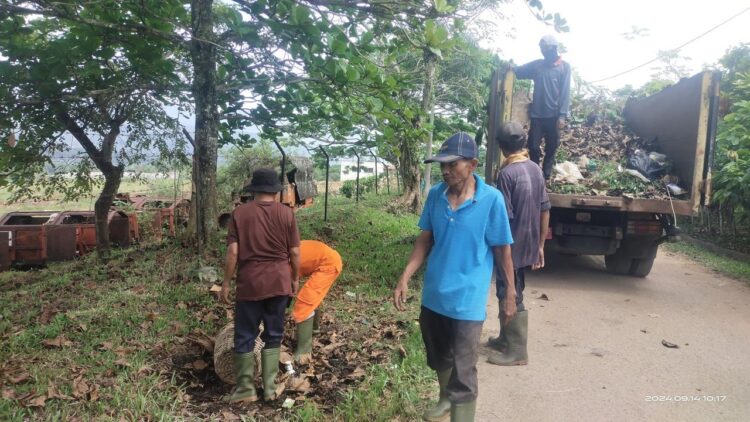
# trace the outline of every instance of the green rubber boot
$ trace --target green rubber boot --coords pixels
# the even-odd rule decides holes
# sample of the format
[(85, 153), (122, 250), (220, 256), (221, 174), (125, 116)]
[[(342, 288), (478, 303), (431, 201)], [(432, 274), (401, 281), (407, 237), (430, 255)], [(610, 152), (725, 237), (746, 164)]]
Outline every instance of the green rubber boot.
[(273, 349), (263, 349), (261, 352), (262, 374), (263, 386), (263, 397), (265, 401), (276, 400), (276, 387), (275, 380), (279, 370), (279, 366), (280, 348), (275, 348)]
[(489, 363), (502, 366), (506, 366), (527, 365), (528, 361), (527, 347), (528, 331), (528, 311), (521, 311), (502, 329), (507, 333), (508, 345), (505, 353), (492, 353), (488, 359)]
[(452, 403), (450, 408), (451, 422), (474, 422), (475, 418), (476, 405), (476, 401), (473, 401), (465, 403)]
[(496, 350), (500, 352), (505, 352), (507, 348), (508, 343), (506, 334), (506, 330), (503, 329), (502, 324), (502, 320), (500, 320), (500, 329), (498, 337), (490, 337), (487, 342), (487, 346)]
[(314, 319), (309, 317), (308, 319), (298, 324), (297, 323), (296, 331), (297, 345), (294, 354), (295, 361), (302, 364), (308, 363), (311, 359), (312, 347), (312, 342)]
[(322, 319), (322, 313), (320, 309), (316, 310), (313, 318), (313, 333), (317, 334), (318, 333), (320, 332), (320, 323)]
[(448, 399), (447, 386), (453, 369), (448, 369), (441, 371), (437, 371), (437, 376), (440, 389), (439, 395), (439, 399), (436, 405), (426, 410), (423, 415), (423, 420), (428, 421), (441, 421), (449, 415), (451, 410), (451, 404), (449, 398)]
[(247, 353), (234, 353), (234, 364), (236, 380), (236, 388), (227, 400), (232, 403), (251, 402), (257, 401), (258, 397), (256, 391), (254, 383), (255, 371), (255, 357), (253, 352)]

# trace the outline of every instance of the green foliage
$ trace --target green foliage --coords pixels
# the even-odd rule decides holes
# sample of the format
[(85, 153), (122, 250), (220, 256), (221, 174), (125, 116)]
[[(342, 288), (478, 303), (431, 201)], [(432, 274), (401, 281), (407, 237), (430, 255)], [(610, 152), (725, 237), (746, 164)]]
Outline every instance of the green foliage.
[(278, 173), (280, 170), (280, 156), (277, 149), (269, 142), (262, 141), (257, 143), (252, 147), (243, 148), (239, 147), (232, 147), (226, 151), (226, 163), (218, 169), (217, 176), (217, 189), (218, 201), (220, 208), (227, 209), (231, 209), (233, 196), (233, 193), (239, 193), (243, 187), (249, 183), (254, 170), (264, 167), (269, 168), (274, 168)]
[[(733, 112), (724, 117), (717, 139), (718, 147), (716, 169), (713, 179), (714, 201), (735, 208), (739, 218), (750, 222), (750, 179), (750, 99), (734, 104)], [(750, 83), (750, 76), (746, 79)]]
[[(359, 184), (359, 188), (360, 198), (368, 194), (375, 193), (375, 186), (376, 180), (375, 176), (371, 176), (367, 177), (360, 177)], [(340, 193), (348, 198), (354, 198), (356, 191), (356, 180), (346, 180), (340, 188)], [(377, 176), (379, 192), (384, 193), (385, 176), (380, 174)]]
[(728, 113), (719, 123), (713, 178), (713, 201), (731, 210), (737, 220), (750, 225), (750, 44), (742, 44), (728, 50), (720, 60), (723, 74), (722, 89), (722, 97), (726, 100)]
[[(38, 16), (25, 12), (3, 14), (0, 20), (0, 135), (4, 138), (13, 133), (19, 141), (14, 147), (0, 142), (0, 185), (9, 185), (17, 199), (41, 192), (45, 197), (62, 191), (70, 199), (89, 192), (97, 185), (90, 173), (96, 168), (107, 177), (118, 168), (141, 161), (154, 154), (184, 162), (183, 137), (177, 132), (176, 121), (163, 112), (164, 99), (174, 92), (171, 88), (180, 83), (178, 72), (180, 63), (165, 39), (147, 39), (134, 32), (119, 34), (103, 26), (107, 24), (138, 25), (146, 18), (143, 13), (170, 13), (174, 23), (187, 16), (174, 2), (148, 1), (137, 5), (132, 2), (96, 2), (78, 6), (78, 2), (57, 2), (57, 12)], [(161, 31), (173, 31), (176, 24), (162, 22), (153, 26)], [(65, 19), (50, 16), (65, 15), (74, 9), (84, 17)], [(71, 136), (82, 146), (80, 150), (73, 150)], [(102, 26), (82, 22), (89, 18), (97, 20)]]

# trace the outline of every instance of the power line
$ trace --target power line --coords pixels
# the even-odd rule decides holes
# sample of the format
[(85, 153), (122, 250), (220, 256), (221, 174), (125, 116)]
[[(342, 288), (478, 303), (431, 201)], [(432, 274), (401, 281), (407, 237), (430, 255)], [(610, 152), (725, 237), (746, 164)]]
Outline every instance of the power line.
[[(735, 14), (704, 32), (679, 46), (668, 51), (678, 51), (688, 45), (712, 32), (750, 10), (750, 7), (748, 7)], [(615, 78), (641, 68), (659, 60), (662, 57), (658, 56), (644, 63), (634, 67), (611, 76), (590, 82), (591, 83), (597, 83)]]

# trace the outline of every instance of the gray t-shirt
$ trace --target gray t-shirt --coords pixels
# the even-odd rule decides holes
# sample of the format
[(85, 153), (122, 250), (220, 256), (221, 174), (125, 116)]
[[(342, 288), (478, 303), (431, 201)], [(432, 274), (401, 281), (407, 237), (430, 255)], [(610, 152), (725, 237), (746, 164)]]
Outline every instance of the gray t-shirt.
[(545, 187), (544, 177), (539, 166), (530, 160), (511, 164), (500, 170), (496, 183), (497, 188), (503, 193), (510, 223), (511, 231), (514, 241), (512, 248), (512, 257), (515, 268), (522, 268), (535, 264), (539, 256), (540, 216), (541, 211), (549, 210), (551, 206)]
[(561, 59), (551, 65), (540, 59), (515, 68), (516, 78), (521, 79), (533, 79), (534, 85), (533, 100), (529, 110), (529, 117), (534, 118), (567, 118), (569, 113), (570, 99), (570, 89), (571, 69), (569, 64)]

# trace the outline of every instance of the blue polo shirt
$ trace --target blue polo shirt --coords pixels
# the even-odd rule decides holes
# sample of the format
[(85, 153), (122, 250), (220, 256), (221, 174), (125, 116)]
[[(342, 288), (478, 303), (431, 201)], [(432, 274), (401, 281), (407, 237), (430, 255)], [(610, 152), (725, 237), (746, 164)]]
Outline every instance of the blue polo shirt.
[(483, 321), (486, 316), (486, 306), (494, 260), (491, 247), (511, 244), (513, 242), (503, 194), (485, 182), (475, 174), (476, 189), (475, 196), (452, 211), (446, 195), (448, 186), (443, 182), (433, 187), (429, 193), (418, 225), (422, 230), (433, 232), (433, 245), (428, 257), (422, 294), (422, 305), (435, 312), (451, 318), (460, 320)]

